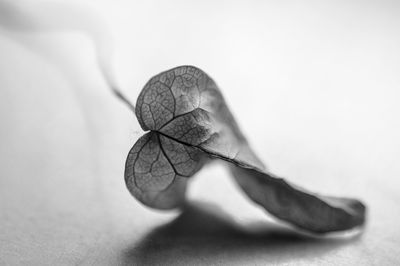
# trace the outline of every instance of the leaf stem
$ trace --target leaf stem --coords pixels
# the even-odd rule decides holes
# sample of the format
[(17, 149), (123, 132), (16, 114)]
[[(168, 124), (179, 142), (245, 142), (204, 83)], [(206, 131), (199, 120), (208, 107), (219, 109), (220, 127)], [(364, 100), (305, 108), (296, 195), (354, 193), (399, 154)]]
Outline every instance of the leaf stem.
[(131, 109), (135, 114), (135, 107), (128, 99), (117, 87), (111, 86), (110, 87), (110, 88), (113, 94), (120, 100), (127, 105), (129, 109)]

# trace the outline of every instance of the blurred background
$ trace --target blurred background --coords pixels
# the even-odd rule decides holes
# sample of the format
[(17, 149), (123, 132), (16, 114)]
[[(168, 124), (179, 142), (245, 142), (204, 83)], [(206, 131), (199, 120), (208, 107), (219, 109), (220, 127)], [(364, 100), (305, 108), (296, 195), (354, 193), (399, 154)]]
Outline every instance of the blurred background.
[[(0, 265), (197, 265), (201, 264), (258, 265), (272, 264), (299, 265), (391, 265), (400, 264), (399, 202), (400, 146), (400, 3), (396, 1), (131, 1), (124, 0), (49, 1), (0, 1)], [(255, 150), (273, 172), (309, 190), (330, 195), (357, 197), (369, 206), (368, 221), (364, 234), (351, 240), (318, 240), (305, 237), (277, 221), (247, 199), (230, 178), (227, 170), (219, 164), (212, 164), (201, 171), (191, 182), (188, 195), (192, 202), (184, 212), (151, 210), (133, 199), (125, 187), (123, 176), (126, 155), (142, 132), (134, 114), (112, 95), (108, 84), (118, 85), (133, 103), (148, 79), (159, 72), (185, 63), (205, 70), (219, 85), (231, 110)]]

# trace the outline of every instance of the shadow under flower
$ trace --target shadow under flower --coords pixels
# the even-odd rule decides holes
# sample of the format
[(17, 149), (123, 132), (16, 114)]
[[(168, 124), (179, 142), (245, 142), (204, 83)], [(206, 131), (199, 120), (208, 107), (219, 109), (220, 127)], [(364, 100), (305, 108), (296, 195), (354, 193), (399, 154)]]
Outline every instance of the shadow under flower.
[(304, 235), (288, 228), (270, 223), (257, 224), (246, 229), (233, 221), (229, 216), (215, 206), (208, 204), (196, 202), (190, 202), (178, 217), (169, 223), (156, 228), (131, 248), (125, 251), (123, 260), (125, 265), (200, 265), (208, 264), (213, 265), (217, 264), (236, 265), (259, 265), (294, 262), (304, 260), (321, 258), (326, 254), (346, 245), (357, 241), (359, 237), (347, 238), (315, 238)]

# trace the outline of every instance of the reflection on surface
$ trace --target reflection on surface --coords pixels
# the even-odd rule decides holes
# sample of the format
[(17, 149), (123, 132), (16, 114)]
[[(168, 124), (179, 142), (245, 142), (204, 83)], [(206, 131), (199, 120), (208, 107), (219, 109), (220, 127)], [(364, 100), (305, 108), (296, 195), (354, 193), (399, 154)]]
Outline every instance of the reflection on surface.
[(172, 265), (214, 264), (224, 262), (224, 264), (250, 264), (287, 262), (306, 259), (317, 259), (343, 246), (354, 242), (358, 238), (348, 239), (317, 239), (308, 237), (286, 228), (271, 224), (265, 224), (247, 229), (233, 222), (228, 216), (215, 206), (208, 204), (196, 202), (187, 205), (180, 216), (168, 224), (156, 228), (130, 249), (125, 252), (124, 264), (157, 265)]

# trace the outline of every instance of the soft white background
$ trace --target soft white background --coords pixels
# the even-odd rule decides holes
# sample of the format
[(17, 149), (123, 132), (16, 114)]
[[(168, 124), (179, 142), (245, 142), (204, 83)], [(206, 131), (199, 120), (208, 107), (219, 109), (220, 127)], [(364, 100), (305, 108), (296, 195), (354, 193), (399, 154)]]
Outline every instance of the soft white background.
[[(326, 194), (358, 197), (369, 206), (368, 223), (363, 236), (346, 241), (311, 240), (300, 237), (286, 227), (277, 226), (276, 221), (248, 201), (230, 179), (226, 170), (218, 163), (205, 168), (193, 179), (188, 196), (205, 210), (185, 218), (172, 229), (156, 230), (161, 226), (175, 220), (179, 212), (162, 212), (148, 209), (132, 198), (125, 187), (123, 175), (126, 154), (142, 132), (134, 115), (111, 94), (96, 64), (94, 46), (88, 37), (78, 32), (35, 32), (29, 29), (38, 20), (51, 21), (62, 15), (35, 6), (35, 1), (0, 1), (0, 265), (58, 265), (217, 264), (260, 265), (280, 263), (292, 265), (400, 265), (399, 196), (400, 156), (400, 4), (396, 1), (104, 1), (89, 1), (76, 9), (83, 12), (74, 19), (76, 24), (83, 23), (85, 14), (96, 14), (111, 28), (109, 43), (115, 44), (113, 67), (120, 87), (133, 102), (150, 76), (178, 65), (189, 64), (200, 67), (212, 76), (220, 86), (231, 109), (255, 150), (272, 171), (307, 189)], [(67, 9), (63, 15), (70, 18)]]

